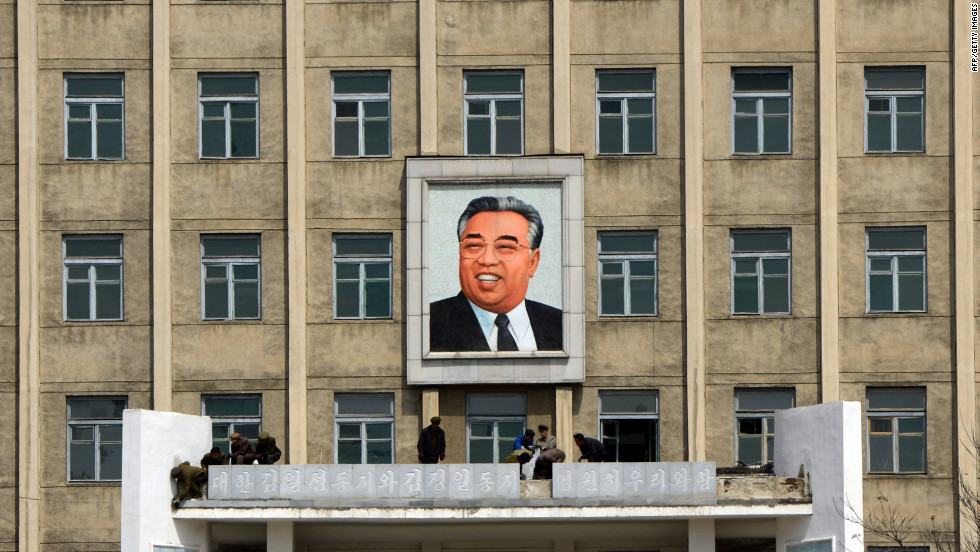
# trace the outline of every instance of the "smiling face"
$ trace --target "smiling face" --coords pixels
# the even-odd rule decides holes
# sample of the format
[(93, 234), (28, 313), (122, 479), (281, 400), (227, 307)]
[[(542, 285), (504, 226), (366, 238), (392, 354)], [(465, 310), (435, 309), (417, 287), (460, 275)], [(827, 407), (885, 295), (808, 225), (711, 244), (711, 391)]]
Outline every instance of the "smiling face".
[(530, 223), (521, 215), (513, 211), (493, 212), (484, 211), (476, 214), (469, 220), (463, 232), (462, 239), (475, 238), (491, 242), (509, 242), (522, 246), (513, 260), (502, 261), (497, 258), (492, 244), (488, 244), (480, 257), (472, 259), (459, 256), (459, 277), (461, 289), (466, 297), (481, 309), (498, 314), (507, 313), (524, 300), (530, 279), (536, 271), (540, 257), (540, 250), (530, 250), (527, 238)]

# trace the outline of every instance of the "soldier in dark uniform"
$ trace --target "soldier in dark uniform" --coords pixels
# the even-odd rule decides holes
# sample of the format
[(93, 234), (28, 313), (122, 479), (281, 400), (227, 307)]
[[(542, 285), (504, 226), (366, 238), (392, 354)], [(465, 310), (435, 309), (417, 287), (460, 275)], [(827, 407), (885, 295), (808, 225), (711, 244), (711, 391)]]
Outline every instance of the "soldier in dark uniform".
[(228, 463), (227, 456), (217, 447), (213, 447), (210, 452), (202, 457), (200, 462), (201, 468), (207, 470), (209, 465), (224, 465)]
[(268, 432), (262, 431), (258, 436), (258, 442), (255, 448), (256, 458), (259, 464), (273, 464), (280, 459), (282, 455), (282, 451), (277, 447), (275, 438), (270, 436)]
[(203, 498), (203, 493), (202, 488), (206, 486), (207, 482), (207, 474), (206, 470), (196, 467), (190, 466), (189, 462), (186, 461), (171, 470), (171, 477), (177, 482), (177, 494), (171, 503), (174, 509), (178, 508), (188, 495), (192, 498)]

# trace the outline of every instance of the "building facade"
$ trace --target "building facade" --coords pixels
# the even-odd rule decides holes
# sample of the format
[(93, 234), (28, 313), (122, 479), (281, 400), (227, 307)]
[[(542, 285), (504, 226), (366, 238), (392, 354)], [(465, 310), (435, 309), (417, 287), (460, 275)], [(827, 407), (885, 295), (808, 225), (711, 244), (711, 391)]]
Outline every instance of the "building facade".
[[(3, 449), (0, 497), (0, 551), (119, 550), (122, 409), (148, 409), (211, 416), (214, 445), (227, 447), (227, 434), (271, 432), (291, 464), (415, 463), (418, 432), (436, 414), (447, 432), (449, 463), (493, 461), (523, 428), (548, 425), (571, 457), (575, 432), (602, 439), (618, 460), (762, 464), (772, 456), (775, 410), (847, 399), (863, 403), (865, 501), (882, 496), (925, 518), (953, 524), (959, 516), (949, 490), (957, 472), (975, 480), (968, 444), (976, 426), (977, 209), (978, 97), (970, 62), (970, 4), (959, 1), (883, 4), (860, 0), (741, 3), (668, 0), (370, 1), (45, 0), (0, 6), (0, 229), (0, 352), (0, 414), (16, 426), (16, 446)], [(439, 299), (433, 278), (454, 270), (434, 263), (434, 190), (466, 189), (491, 195), (536, 187), (554, 210), (543, 241), (558, 275), (541, 289), (563, 313), (561, 348), (527, 355), (455, 354), (430, 350), (428, 303)]]

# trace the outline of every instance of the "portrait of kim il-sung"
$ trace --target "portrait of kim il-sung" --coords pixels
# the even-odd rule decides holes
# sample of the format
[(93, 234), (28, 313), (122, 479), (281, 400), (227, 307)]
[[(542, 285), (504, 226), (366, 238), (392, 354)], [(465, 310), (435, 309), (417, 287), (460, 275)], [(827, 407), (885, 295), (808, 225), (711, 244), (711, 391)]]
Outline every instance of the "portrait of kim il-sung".
[[(487, 351), (500, 353), (543, 351), (561, 351), (563, 346), (563, 318), (560, 306), (561, 296), (560, 214), (555, 221), (557, 246), (548, 254), (541, 246), (546, 237), (545, 217), (531, 203), (513, 196), (486, 195), (470, 199), (455, 222), (455, 238), (458, 269), (458, 293), (452, 294), (450, 278), (452, 267), (433, 264), (431, 278), (436, 282), (430, 289), (430, 302), (429, 315), (429, 342), (431, 352), (462, 352)], [(545, 264), (550, 264), (541, 286), (535, 287), (537, 296), (529, 292)], [(447, 266), (452, 261), (446, 251), (450, 243), (442, 239), (442, 263)], [(448, 224), (443, 224), (443, 231), (449, 231)]]

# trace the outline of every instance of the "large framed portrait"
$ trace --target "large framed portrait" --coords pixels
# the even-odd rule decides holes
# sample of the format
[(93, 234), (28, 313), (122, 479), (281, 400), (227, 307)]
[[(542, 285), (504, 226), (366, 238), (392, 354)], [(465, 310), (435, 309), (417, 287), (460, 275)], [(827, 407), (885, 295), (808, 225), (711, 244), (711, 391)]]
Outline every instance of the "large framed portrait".
[(409, 383), (549, 383), (584, 381), (584, 282), (582, 190), (582, 159), (576, 155), (535, 158), (424, 158), (407, 160), (406, 292), (409, 296), (407, 350)]

